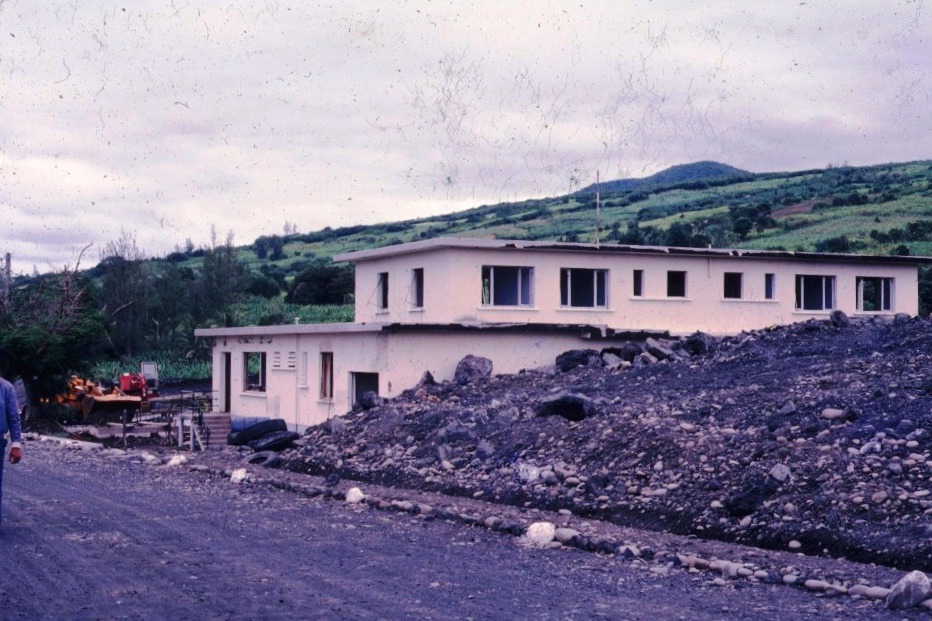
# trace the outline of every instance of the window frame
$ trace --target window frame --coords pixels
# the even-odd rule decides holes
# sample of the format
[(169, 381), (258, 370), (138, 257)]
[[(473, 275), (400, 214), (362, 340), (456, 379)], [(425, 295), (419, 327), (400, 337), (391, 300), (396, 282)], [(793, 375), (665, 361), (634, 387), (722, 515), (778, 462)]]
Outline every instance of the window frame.
[[(795, 311), (810, 312), (831, 311), (837, 308), (837, 287), (836, 276), (820, 274), (795, 274)], [(814, 291), (818, 293), (821, 302), (819, 307), (808, 307), (809, 300), (815, 298)], [(814, 289), (816, 279), (822, 283)], [(811, 280), (811, 284), (807, 285)]]
[(379, 272), (377, 276), (376, 297), (376, 306), (378, 311), (383, 312), (389, 310), (389, 272)]
[[(882, 277), (856, 276), (856, 308), (858, 312), (869, 313), (889, 313), (895, 311), (895, 278), (891, 277)], [(872, 283), (875, 288), (875, 303), (879, 297), (880, 308), (868, 309), (865, 308), (865, 284)]]
[[(666, 298), (682, 299), (687, 298), (688, 290), (688, 282), (687, 271), (683, 270), (668, 270), (667, 275)], [(676, 282), (673, 278), (681, 278), (681, 283)], [(681, 293), (676, 293), (681, 290)]]
[(773, 273), (765, 273), (764, 278), (764, 300), (774, 300), (776, 296), (776, 275)]
[[(243, 376), (243, 392), (265, 393), (267, 389), (268, 366), (267, 353), (263, 351), (243, 351), (243, 364), (242, 368)], [(258, 363), (258, 369), (254, 373), (251, 368), (254, 363)], [(251, 381), (254, 377), (259, 381), (256, 382)]]
[[(560, 307), (566, 309), (607, 309), (609, 298), (608, 294), (609, 270), (602, 268), (560, 268)], [(579, 304), (580, 293), (574, 294), (574, 276), (583, 279), (587, 276), (591, 279), (591, 284), (589, 289), (583, 291), (582, 296), (586, 296), (587, 291), (591, 293), (591, 299), (586, 303)], [(585, 286), (584, 282), (576, 279), (577, 291), (579, 286)]]
[[(534, 268), (530, 266), (496, 265), (482, 265), (481, 270), (481, 284), (482, 290), (481, 303), (483, 307), (532, 308), (534, 301)], [(500, 296), (498, 279), (514, 279), (513, 283), (515, 303), (500, 303), (495, 299)], [(510, 273), (514, 269), (514, 276)]]
[(319, 400), (333, 401), (334, 396), (334, 356), (333, 352), (320, 352), (319, 361)]
[(419, 310), (424, 308), (424, 268), (413, 268), (411, 272), (412, 276), (411, 281), (411, 302), (413, 310)]
[(723, 299), (730, 300), (740, 300), (744, 299), (743, 282), (743, 273), (739, 272), (723, 272)]
[(632, 272), (632, 297), (640, 298), (644, 297), (644, 269), (634, 269)]

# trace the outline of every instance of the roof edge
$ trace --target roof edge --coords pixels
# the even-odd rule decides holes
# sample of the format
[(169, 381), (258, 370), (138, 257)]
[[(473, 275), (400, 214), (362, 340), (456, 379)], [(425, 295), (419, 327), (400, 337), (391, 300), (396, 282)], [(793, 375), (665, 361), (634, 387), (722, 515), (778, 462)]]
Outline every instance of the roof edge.
[(829, 261), (847, 263), (874, 263), (908, 265), (932, 264), (932, 257), (852, 254), (742, 249), (703, 248), (603, 244), (568, 242), (447, 237), (440, 237), (338, 254), (333, 257), (333, 262), (349, 262), (353, 263), (442, 249), (456, 249), (479, 250), (483, 249), (516, 250), (530, 249), (548, 251), (620, 254), (694, 256), (713, 258), (737, 258), (808, 261)]

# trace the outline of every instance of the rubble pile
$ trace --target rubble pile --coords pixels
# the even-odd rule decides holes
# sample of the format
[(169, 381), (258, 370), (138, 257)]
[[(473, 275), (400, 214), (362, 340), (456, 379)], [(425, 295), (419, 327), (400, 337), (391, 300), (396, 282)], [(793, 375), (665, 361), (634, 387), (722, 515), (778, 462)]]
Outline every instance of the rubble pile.
[(428, 374), (420, 385), (391, 400), (368, 399), (367, 407), (308, 430), (296, 449), (283, 454), (283, 467), (291, 470), (476, 498), (517, 506), (555, 510), (648, 529), (928, 571), (932, 561), (932, 320), (903, 317), (850, 319), (837, 312), (831, 318), (719, 338), (705, 335), (565, 353), (549, 368), (491, 377), (489, 367), (472, 358), (452, 382), (434, 383)]

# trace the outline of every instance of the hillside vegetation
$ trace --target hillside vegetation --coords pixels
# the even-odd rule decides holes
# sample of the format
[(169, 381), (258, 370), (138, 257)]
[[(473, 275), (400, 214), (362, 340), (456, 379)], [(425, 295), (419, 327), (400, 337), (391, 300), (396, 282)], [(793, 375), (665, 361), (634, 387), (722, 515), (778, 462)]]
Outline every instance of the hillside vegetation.
[[(287, 224), (287, 234), (262, 236), (248, 245), (234, 246), (231, 239), (198, 249), (189, 241), (165, 257), (147, 259), (130, 232), (106, 246), (99, 266), (72, 274), (19, 277), (13, 295), (34, 312), (39, 308), (30, 297), (40, 296), (53, 309), (57, 281), (71, 284), (57, 290), (79, 292), (86, 326), (102, 325), (99, 347), (90, 346), (90, 329), (78, 352), (54, 342), (56, 376), (77, 370), (105, 379), (120, 370), (136, 369), (140, 359), (157, 360), (179, 377), (199, 377), (208, 372), (206, 345), (192, 338), (195, 326), (352, 321), (353, 266), (332, 264), (334, 254), (444, 236), (632, 244), (910, 255), (932, 255), (932, 160), (861, 167), (843, 167), (783, 173), (753, 174), (724, 164), (704, 162), (674, 167), (643, 179), (606, 181), (595, 187), (562, 196), (487, 205), (429, 218), (301, 232)], [(0, 353), (41, 348), (48, 328), (30, 331), (9, 314), (3, 318), (5, 334), (0, 340)], [(920, 313), (932, 311), (932, 270), (922, 270), (920, 289)]]

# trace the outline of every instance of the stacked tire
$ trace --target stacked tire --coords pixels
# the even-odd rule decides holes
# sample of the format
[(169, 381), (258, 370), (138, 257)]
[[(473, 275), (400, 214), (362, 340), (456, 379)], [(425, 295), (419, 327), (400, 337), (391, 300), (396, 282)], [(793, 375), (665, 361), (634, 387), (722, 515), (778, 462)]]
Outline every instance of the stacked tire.
[(227, 440), (229, 445), (240, 446), (248, 446), (257, 452), (282, 450), (292, 445), (300, 436), (296, 432), (288, 431), (286, 422), (282, 419), (269, 419), (257, 422), (241, 430), (230, 432)]

